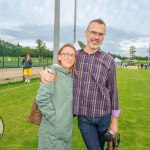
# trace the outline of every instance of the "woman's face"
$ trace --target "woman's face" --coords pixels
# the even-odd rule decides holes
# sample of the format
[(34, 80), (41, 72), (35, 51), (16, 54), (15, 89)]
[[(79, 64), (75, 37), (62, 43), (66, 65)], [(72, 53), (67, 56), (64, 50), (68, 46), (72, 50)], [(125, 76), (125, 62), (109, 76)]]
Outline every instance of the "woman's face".
[(69, 47), (64, 47), (58, 55), (58, 60), (59, 60), (62, 67), (64, 67), (68, 72), (70, 68), (74, 65), (76, 56), (76, 53), (74, 49), (68, 46)]

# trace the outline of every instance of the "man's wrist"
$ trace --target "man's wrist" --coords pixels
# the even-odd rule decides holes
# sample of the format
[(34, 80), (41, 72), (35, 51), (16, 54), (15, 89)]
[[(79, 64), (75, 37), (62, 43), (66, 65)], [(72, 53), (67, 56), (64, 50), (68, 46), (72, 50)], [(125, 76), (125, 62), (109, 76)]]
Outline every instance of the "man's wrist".
[(112, 110), (112, 117), (116, 117), (115, 118), (119, 117), (121, 110), (122, 109), (117, 109), (119, 110)]

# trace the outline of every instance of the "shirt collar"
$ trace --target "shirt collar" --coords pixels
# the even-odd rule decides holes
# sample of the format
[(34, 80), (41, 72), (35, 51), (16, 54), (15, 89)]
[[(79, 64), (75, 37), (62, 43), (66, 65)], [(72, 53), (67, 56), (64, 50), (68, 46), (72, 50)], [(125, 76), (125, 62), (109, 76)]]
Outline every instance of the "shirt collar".
[[(94, 55), (102, 53), (102, 51), (100, 47), (99, 46), (99, 50), (92, 54), (90, 55)], [(89, 54), (83, 50), (85, 49), (81, 49), (81, 52), (84, 54)]]

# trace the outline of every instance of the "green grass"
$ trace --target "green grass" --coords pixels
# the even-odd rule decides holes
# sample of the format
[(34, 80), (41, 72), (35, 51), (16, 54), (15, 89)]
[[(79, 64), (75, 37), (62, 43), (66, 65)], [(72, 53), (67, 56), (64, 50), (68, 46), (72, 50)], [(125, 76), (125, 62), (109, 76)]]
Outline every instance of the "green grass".
[[(137, 70), (121, 69), (117, 69), (117, 76), (119, 91), (120, 106), (122, 110), (121, 114), (119, 118), (119, 131), (121, 135), (121, 142), (118, 150), (149, 150), (150, 145), (149, 141), (150, 141), (149, 131), (150, 133), (150, 113), (149, 109), (150, 105), (149, 99), (150, 95), (150, 70)], [(37, 150), (37, 142), (38, 126), (31, 124), (26, 121), (26, 118), (31, 108), (31, 103), (35, 96), (39, 85), (39, 79), (35, 80), (32, 80), (30, 84), (25, 84), (21, 82), (8, 84), (0, 86), (0, 115), (3, 119), (5, 124), (5, 132), (3, 137), (0, 141), (0, 150)], [(79, 130), (77, 126), (77, 120), (78, 119), (74, 118), (73, 139), (73, 150), (86, 150), (85, 146), (80, 134)]]
[(138, 70), (118, 69), (117, 76), (118, 74), (118, 86), (119, 90), (120, 106), (122, 108), (122, 112), (120, 117), (119, 120), (119, 124), (120, 128), (119, 130), (121, 134), (121, 144), (120, 149), (127, 150), (148, 150), (150, 147), (150, 142), (149, 144), (150, 138), (149, 134), (150, 130), (150, 110), (149, 112), (150, 104), (150, 93), (149, 95), (150, 87), (150, 71), (148, 70)]

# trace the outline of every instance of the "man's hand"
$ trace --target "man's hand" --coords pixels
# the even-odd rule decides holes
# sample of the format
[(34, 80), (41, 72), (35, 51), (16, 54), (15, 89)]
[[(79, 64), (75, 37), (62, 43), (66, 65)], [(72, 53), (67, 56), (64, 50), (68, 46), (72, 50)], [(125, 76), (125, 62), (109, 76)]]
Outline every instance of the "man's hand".
[(116, 134), (118, 131), (118, 118), (114, 117), (113, 116), (110, 124), (109, 130), (114, 130), (112, 131)]
[(44, 83), (48, 83), (55, 80), (55, 75), (52, 74), (51, 69), (47, 69), (40, 72), (41, 81)]

